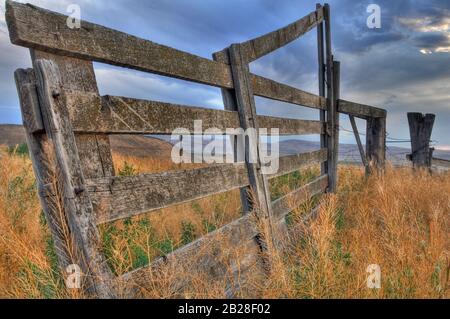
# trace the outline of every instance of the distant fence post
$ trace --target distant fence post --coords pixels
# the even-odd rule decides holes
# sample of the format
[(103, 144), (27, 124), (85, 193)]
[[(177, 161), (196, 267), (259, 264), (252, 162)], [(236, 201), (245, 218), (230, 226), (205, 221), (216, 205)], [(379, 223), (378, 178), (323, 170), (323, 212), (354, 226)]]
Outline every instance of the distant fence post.
[(434, 149), (430, 148), (430, 141), (435, 120), (435, 114), (428, 114), (424, 115), (421, 113), (408, 113), (408, 117), (410, 132), (412, 149), (412, 153), (410, 157), (412, 161), (415, 168), (426, 167), (431, 168), (433, 153)]
[(371, 166), (377, 169), (382, 169), (385, 167), (386, 153), (386, 117), (380, 117), (376, 118), (372, 117), (367, 119), (366, 147), (366, 154), (369, 164), (366, 169), (367, 174), (371, 173)]

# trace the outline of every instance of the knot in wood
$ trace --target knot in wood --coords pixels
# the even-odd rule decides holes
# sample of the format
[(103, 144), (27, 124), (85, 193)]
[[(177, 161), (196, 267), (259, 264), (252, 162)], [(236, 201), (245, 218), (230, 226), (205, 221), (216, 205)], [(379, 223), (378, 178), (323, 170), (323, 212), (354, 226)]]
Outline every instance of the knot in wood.
[(61, 93), (58, 89), (54, 89), (52, 92), (52, 97), (54, 98), (58, 98), (61, 94)]
[(74, 191), (75, 195), (79, 195), (85, 191), (86, 190), (82, 187), (78, 187), (74, 189)]

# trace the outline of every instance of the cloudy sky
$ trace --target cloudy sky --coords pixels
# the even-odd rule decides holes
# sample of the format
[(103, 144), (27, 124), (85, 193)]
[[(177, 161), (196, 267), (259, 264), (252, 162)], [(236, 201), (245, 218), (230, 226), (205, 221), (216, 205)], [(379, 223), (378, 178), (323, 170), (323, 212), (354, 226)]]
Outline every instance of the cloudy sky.
[[(342, 83), (342, 98), (388, 109), (388, 130), (391, 137), (408, 139), (409, 134), (406, 113), (412, 111), (435, 113), (437, 117), (433, 138), (437, 147), (450, 150), (450, 19), (450, 0), (373, 0), (367, 1), (345, 0), (330, 0), (333, 24), (333, 43), (335, 58), (341, 61)], [(281, 27), (296, 20), (314, 10), (316, 1), (302, 0), (129, 0), (31, 0), (25, 1), (65, 14), (68, 4), (80, 4), (83, 19), (100, 24), (207, 58), (232, 43), (242, 42)], [(165, 101), (214, 108), (223, 108), (219, 90), (205, 86), (96, 63), (95, 68), (101, 93)], [(255, 62), (250, 66), (253, 72), (317, 94), (317, 62), (316, 33), (312, 31), (297, 41)], [(21, 119), (13, 76), (14, 70), (20, 67), (30, 67), (30, 60), (28, 50), (10, 44), (4, 17), (5, 0), (0, 0), (0, 123), (20, 123)], [(317, 111), (258, 98), (257, 105), (259, 114), (278, 115), (295, 118), (318, 119)], [(371, 2), (381, 7), (382, 29), (368, 29), (366, 22), (369, 13), (365, 11)], [(342, 142), (353, 143), (355, 138), (343, 131), (341, 137)], [(350, 126), (343, 116), (342, 127), (347, 130)], [(363, 133), (366, 129), (361, 121), (360, 129)]]

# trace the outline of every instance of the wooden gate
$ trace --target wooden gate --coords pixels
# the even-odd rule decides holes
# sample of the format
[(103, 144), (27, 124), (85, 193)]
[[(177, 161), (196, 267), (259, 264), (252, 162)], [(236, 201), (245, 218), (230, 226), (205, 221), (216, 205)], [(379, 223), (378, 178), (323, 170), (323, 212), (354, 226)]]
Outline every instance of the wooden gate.
[[(30, 5), (6, 1), (6, 17), (12, 43), (31, 49), (33, 69), (17, 70), (15, 74), (23, 117), (43, 208), (50, 226), (62, 269), (74, 263), (80, 266), (84, 274), (85, 290), (97, 297), (135, 296), (139, 289), (120, 290), (124, 286), (144, 289), (165, 266), (176, 265), (207, 274), (214, 280), (249, 272), (255, 265), (262, 265), (263, 270), (270, 270), (270, 260), (264, 252), (271, 247), (287, 214), (291, 212), (293, 202), (299, 205), (313, 195), (336, 190), (338, 135), (339, 64), (333, 61), (331, 42), (329, 5), (318, 5), (314, 12), (286, 27), (245, 43), (235, 44), (215, 54), (213, 61), (84, 21), (79, 29), (71, 30), (66, 25), (67, 17)], [(109, 134), (171, 134), (175, 128), (184, 127), (193, 131), (194, 120), (203, 120), (203, 128), (279, 128), (282, 135), (321, 134), (321, 147), (320, 151), (281, 157), (279, 173), (269, 176), (261, 174), (261, 162), (251, 163), (247, 151), (244, 163), (213, 165), (204, 168), (127, 177), (116, 176), (112, 162)], [(98, 225), (137, 215), (234, 189), (240, 189), (245, 214), (241, 218), (149, 265), (120, 277), (115, 277), (109, 268), (101, 249)], [(91, 61), (101, 62), (222, 88), (226, 110), (215, 110), (113, 96), (100, 96)], [(249, 63), (295, 40), (316, 26), (318, 31), (320, 95), (311, 94), (290, 86), (250, 73)], [(272, 203), (268, 180), (313, 164), (322, 164), (322, 175), (314, 181)], [(254, 95), (317, 109), (322, 117), (319, 122), (257, 115)], [(224, 250), (225, 245), (244, 249), (246, 257), (236, 260)], [(181, 280), (175, 284), (181, 289), (190, 282)], [(64, 207), (62, 217), (55, 205)], [(231, 297), (234, 283), (228, 287)]]

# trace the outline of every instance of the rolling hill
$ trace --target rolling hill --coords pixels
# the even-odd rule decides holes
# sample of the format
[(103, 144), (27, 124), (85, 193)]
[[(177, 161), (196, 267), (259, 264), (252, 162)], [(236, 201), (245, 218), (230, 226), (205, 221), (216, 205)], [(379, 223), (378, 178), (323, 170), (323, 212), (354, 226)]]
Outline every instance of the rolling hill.
[[(172, 147), (170, 140), (170, 136), (153, 136), (121, 135), (111, 135), (111, 145), (113, 151), (121, 154), (140, 157), (170, 158)], [(0, 145), (14, 146), (26, 142), (24, 129), (21, 125), (0, 125)], [(280, 155), (285, 155), (296, 154), (302, 152), (314, 151), (319, 149), (319, 143), (315, 142), (294, 139), (282, 141), (280, 144)], [(339, 160), (344, 162), (361, 163), (359, 152), (357, 146), (352, 144), (341, 144), (339, 151)], [(387, 152), (387, 159), (396, 165), (407, 164), (406, 155), (410, 153), (410, 149), (397, 147), (388, 147)], [(450, 160), (450, 151), (435, 150), (435, 157)]]
[[(150, 138), (143, 136), (119, 135), (115, 135), (110, 137), (111, 145), (113, 151), (124, 155), (128, 155), (136, 157), (147, 157), (166, 158), (170, 158), (172, 148), (171, 144), (160, 139)], [(26, 141), (25, 132), (23, 126), (17, 125), (0, 125), (0, 145), (13, 146), (27, 142)]]

